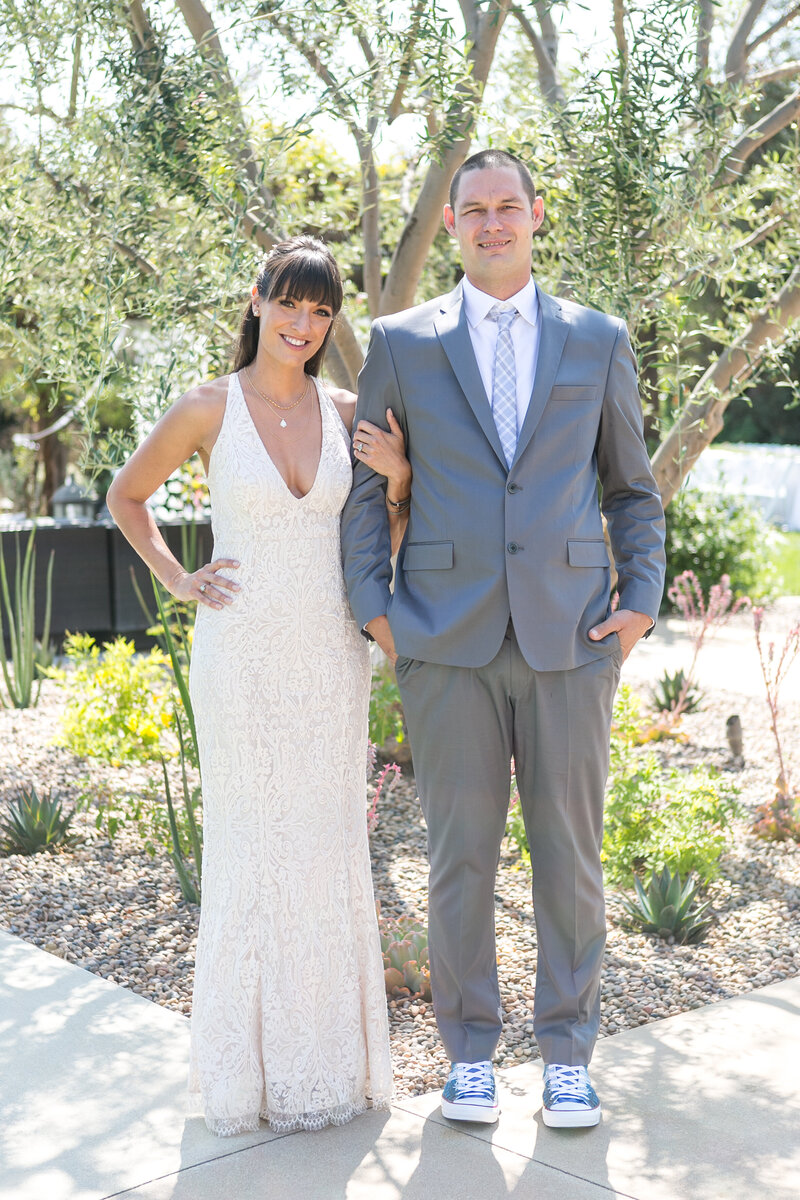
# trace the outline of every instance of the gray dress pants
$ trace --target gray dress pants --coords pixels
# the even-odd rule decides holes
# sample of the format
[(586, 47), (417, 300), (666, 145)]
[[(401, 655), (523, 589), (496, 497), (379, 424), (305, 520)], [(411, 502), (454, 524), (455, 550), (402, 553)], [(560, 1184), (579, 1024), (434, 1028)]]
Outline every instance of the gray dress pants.
[(440, 1035), (451, 1061), (491, 1060), (501, 1033), (502, 1015), (497, 973), (494, 918), (495, 878), (508, 807), (512, 756), (532, 858), (534, 911), (538, 950), (534, 1004), (534, 1031), (544, 1062), (586, 1066), (590, 1059), (599, 1028), (600, 978), (606, 934), (602, 868), (600, 858), (604, 793), (608, 770), (610, 717), (622, 660), (617, 638), (611, 654), (569, 671), (535, 672), (523, 658), (510, 624), (498, 656), (483, 668), (452, 667), (399, 657), (396, 670), (410, 737), (416, 780), (428, 831), (429, 868), (429, 946), (433, 1000)]

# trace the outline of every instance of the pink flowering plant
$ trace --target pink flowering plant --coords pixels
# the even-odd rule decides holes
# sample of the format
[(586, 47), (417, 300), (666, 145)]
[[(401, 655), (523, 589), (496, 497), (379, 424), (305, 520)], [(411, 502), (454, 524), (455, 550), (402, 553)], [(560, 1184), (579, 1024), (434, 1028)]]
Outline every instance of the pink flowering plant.
[(765, 642), (762, 636), (764, 615), (762, 606), (753, 609), (754, 631), (770, 716), (770, 723), (776, 747), (779, 768), (774, 801), (763, 804), (756, 811), (755, 831), (760, 835), (771, 840), (800, 840), (800, 797), (792, 785), (781, 733), (780, 690), (787, 673), (800, 652), (800, 621), (788, 631), (781, 646), (772, 641)]
[(688, 698), (694, 686), (698, 658), (706, 638), (717, 632), (738, 612), (751, 607), (751, 602), (748, 596), (734, 598), (729, 575), (723, 574), (718, 583), (711, 586), (706, 600), (697, 577), (692, 570), (686, 570), (674, 578), (667, 594), (670, 600), (686, 622), (688, 634), (693, 644), (693, 652), (690, 665), (683, 677), (683, 683), (671, 708), (665, 716), (666, 722), (671, 725), (676, 723), (687, 707)]
[[(375, 781), (373, 795), (367, 811), (367, 819), (368, 833), (372, 834), (377, 826), (378, 820), (378, 805), (385, 789), (387, 795), (401, 775), (401, 769), (396, 763), (392, 762), (384, 765), (378, 773)], [(368, 781), (375, 771), (376, 767), (378, 746), (370, 740), (368, 750)]]

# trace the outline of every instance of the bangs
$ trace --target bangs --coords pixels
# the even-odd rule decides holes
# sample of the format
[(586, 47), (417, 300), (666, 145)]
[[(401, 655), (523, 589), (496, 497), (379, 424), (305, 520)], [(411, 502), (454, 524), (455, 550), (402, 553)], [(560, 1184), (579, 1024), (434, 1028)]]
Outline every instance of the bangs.
[(297, 301), (307, 300), (329, 306), (335, 315), (341, 310), (343, 299), (342, 282), (335, 264), (327, 254), (302, 249), (290, 254), (274, 266), (270, 265), (267, 299), (271, 300), (285, 296)]

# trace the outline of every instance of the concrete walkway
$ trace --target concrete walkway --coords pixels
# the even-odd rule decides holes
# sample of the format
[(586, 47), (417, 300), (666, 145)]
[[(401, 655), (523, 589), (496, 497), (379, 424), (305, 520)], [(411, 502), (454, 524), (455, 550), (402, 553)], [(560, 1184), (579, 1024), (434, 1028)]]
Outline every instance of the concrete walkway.
[(10, 936), (0, 933), (0, 1197), (4, 1200), (92, 1200), (123, 1195), (139, 1200), (501, 1200), (607, 1200), (618, 1197), (652, 1200), (797, 1200), (800, 1192), (800, 978), (600, 1041), (592, 1071), (604, 1104), (604, 1119), (594, 1131), (551, 1131), (542, 1126), (540, 1114), (541, 1068), (535, 1063), (500, 1071), (502, 1116), (497, 1127), (453, 1126), (440, 1117), (437, 1094), (399, 1101), (389, 1114), (368, 1114), (339, 1129), (274, 1137), (269, 1131), (220, 1141), (207, 1132), (201, 1118), (185, 1118), (183, 1105), (188, 1051), (188, 1024), (184, 1018)]

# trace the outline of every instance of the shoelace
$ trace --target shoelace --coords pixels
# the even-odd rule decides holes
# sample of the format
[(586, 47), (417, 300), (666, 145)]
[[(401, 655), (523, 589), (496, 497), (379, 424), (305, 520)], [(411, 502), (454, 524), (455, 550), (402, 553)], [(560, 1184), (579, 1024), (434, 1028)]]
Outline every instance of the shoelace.
[(465, 1095), (486, 1097), (493, 1093), (494, 1083), (491, 1063), (487, 1061), (470, 1064), (464, 1064), (460, 1063), (455, 1065), (456, 1086), (459, 1096)]
[(547, 1066), (545, 1081), (552, 1093), (555, 1101), (575, 1101), (585, 1103), (591, 1103), (591, 1097), (589, 1091), (590, 1086), (588, 1076), (583, 1068), (558, 1065)]

